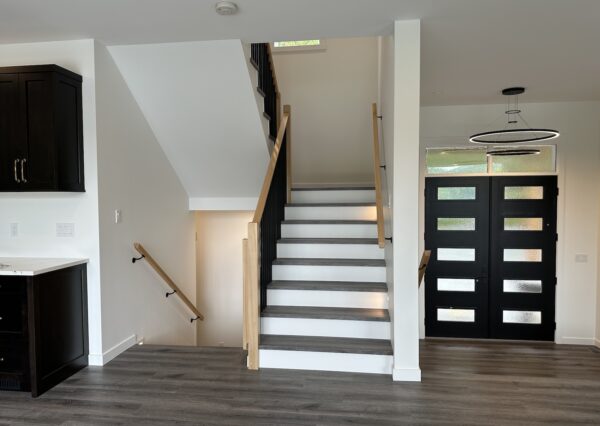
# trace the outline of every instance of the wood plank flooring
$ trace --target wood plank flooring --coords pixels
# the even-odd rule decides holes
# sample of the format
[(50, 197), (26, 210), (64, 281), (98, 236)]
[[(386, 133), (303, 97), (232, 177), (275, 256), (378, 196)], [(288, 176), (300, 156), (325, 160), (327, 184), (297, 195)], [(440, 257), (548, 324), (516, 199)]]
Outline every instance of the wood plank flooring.
[(314, 425), (318, 424), (403, 425), (439, 424), (474, 425), (600, 424), (600, 350), (591, 347), (557, 346), (549, 344), (435, 340), (426, 340), (421, 345), (421, 365), (424, 380), (420, 383), (392, 383), (390, 376), (277, 370), (247, 371), (243, 365), (243, 355), (239, 349), (141, 346), (132, 348), (103, 368), (88, 367), (36, 400), (24, 393), (0, 392), (0, 425), (67, 425), (90, 424), (126, 425), (212, 425)]

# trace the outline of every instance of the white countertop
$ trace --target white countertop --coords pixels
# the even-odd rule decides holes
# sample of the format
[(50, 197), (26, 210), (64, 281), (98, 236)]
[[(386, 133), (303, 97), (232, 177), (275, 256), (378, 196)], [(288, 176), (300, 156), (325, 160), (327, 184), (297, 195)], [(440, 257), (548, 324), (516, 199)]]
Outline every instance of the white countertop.
[(89, 259), (81, 258), (6, 258), (0, 257), (0, 276), (33, 276), (74, 266), (87, 263)]

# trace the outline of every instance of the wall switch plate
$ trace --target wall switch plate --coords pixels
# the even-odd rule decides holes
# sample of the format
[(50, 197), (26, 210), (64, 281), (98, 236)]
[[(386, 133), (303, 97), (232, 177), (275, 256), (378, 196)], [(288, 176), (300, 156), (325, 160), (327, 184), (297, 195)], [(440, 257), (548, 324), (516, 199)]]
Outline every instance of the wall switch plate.
[(56, 226), (56, 236), (59, 237), (74, 237), (74, 230), (75, 224), (73, 223), (57, 223)]
[(575, 257), (575, 262), (578, 263), (587, 263), (588, 261), (588, 255), (586, 254), (576, 254)]
[(114, 212), (114, 216), (115, 224), (117, 224), (121, 223), (122, 219), (122, 213), (120, 209), (116, 209)]
[(19, 236), (19, 224), (17, 223), (10, 223), (10, 237), (14, 238)]

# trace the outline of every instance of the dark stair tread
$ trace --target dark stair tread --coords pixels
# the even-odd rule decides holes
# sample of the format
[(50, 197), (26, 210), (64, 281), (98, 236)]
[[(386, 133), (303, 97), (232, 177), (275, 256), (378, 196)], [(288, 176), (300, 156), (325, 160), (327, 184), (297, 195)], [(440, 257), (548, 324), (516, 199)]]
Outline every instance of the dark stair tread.
[(326, 291), (343, 291), (366, 292), (374, 292), (385, 293), (388, 291), (386, 282), (354, 282), (332, 281), (273, 281), (268, 285), (268, 289), (281, 290), (303, 290)]
[(367, 190), (371, 191), (375, 190), (375, 187), (367, 186), (364, 187), (360, 186), (328, 186), (326, 187), (296, 187), (292, 188), (292, 191), (314, 191), (333, 190), (337, 191), (338, 190)]
[(372, 202), (339, 202), (337, 203), (288, 203), (284, 206), (289, 207), (376, 207), (376, 204)]
[(275, 258), (272, 263), (274, 265), (303, 265), (326, 266), (349, 266), (382, 267), (386, 266), (385, 260), (381, 259), (342, 259), (332, 258), (334, 259), (326, 258)]
[(345, 353), (367, 354), (382, 355), (392, 355), (393, 353), (390, 340), (350, 338), (330, 337), (300, 336), (278, 335), (260, 335), (260, 349), (303, 351), (322, 352)]
[(374, 245), (378, 244), (377, 238), (282, 238), (278, 240), (278, 243), (285, 244), (345, 244), (368, 245)]
[(285, 224), (345, 224), (365, 224), (370, 225), (378, 223), (374, 220), (284, 220), (280, 223)]
[(342, 320), (376, 321), (381, 322), (389, 322), (390, 320), (388, 309), (341, 308), (321, 307), (287, 306), (267, 306), (261, 313), (261, 317), (296, 318), (321, 319)]

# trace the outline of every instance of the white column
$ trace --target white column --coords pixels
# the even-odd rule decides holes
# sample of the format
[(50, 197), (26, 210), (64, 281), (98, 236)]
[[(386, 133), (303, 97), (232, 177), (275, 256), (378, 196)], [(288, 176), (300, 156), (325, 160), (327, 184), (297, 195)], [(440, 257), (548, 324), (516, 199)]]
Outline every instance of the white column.
[(419, 303), (417, 282), (418, 278), (419, 246), (419, 144), (420, 98), (420, 20), (395, 21), (394, 38), (395, 42), (394, 65), (394, 102), (393, 197), (393, 240), (394, 252), (393, 257), (394, 287), (393, 302), (395, 315), (393, 324), (394, 360), (393, 379), (397, 381), (421, 381), (421, 374), (419, 363)]

